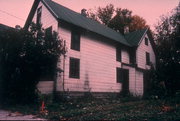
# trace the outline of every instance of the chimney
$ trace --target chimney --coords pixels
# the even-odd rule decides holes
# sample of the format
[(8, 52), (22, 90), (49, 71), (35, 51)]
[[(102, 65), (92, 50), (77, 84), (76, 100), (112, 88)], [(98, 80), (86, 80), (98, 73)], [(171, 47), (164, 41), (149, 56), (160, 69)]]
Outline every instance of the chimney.
[(85, 18), (87, 15), (86, 10), (87, 12), (87, 10), (83, 8), (81, 11), (81, 16), (82, 14)]
[(124, 26), (124, 34), (128, 34), (129, 32), (129, 27), (128, 26)]
[(15, 28), (16, 30), (20, 30), (21, 28), (21, 26), (20, 25), (16, 25)]

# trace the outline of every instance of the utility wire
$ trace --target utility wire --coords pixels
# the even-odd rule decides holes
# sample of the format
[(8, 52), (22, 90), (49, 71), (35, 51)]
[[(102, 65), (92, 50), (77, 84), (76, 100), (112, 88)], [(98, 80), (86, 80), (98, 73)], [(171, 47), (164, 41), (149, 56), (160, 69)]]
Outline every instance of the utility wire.
[(0, 12), (1, 12), (13, 17), (22, 21), (26, 21), (23, 19), (18, 17), (7, 12), (2, 10), (0, 10)]

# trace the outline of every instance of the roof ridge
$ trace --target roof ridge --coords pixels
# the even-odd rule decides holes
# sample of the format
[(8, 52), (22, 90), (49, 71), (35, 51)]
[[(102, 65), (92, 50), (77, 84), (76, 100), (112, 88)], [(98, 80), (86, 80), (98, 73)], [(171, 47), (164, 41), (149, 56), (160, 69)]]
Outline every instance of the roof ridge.
[(98, 34), (105, 37), (118, 42), (127, 46), (131, 46), (127, 41), (124, 36), (120, 33), (102, 24), (98, 23), (98, 22), (87, 17), (82, 16), (81, 14), (66, 7), (62, 5), (51, 0), (41, 0), (43, 3), (49, 10), (52, 14), (54, 14), (53, 16), (58, 19), (61, 20), (65, 21), (69, 23), (80, 27), (90, 31)]
[[(56, 1), (50, 0), (48, 0), (54, 3), (55, 4), (57, 4), (75, 13), (79, 15), (81, 15), (81, 17), (82, 17), (89, 20), (93, 22), (95, 22), (100, 25), (109, 29), (110, 29), (115, 32), (123, 36), (123, 34), (119, 32), (118, 32), (113, 29), (109, 27), (94, 20), (88, 17), (86, 17), (82, 15), (80, 14), (82, 13), (79, 13), (65, 6), (55, 2)], [(44, 1), (45, 0), (43, 0), (43, 1)]]
[(141, 30), (134, 31), (125, 35), (125, 37), (128, 43), (133, 46), (137, 46), (142, 38), (146, 32), (147, 32), (148, 28), (143, 28), (145, 29), (139, 29)]

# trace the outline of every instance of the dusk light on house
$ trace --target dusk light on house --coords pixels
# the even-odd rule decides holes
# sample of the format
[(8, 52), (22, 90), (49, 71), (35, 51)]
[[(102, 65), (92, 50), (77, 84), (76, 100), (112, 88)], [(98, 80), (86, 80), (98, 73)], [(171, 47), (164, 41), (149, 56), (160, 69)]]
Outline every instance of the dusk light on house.
[(0, 3), (0, 120), (97, 120), (148, 121), (179, 121), (180, 119), (180, 28), (180, 0), (81, 0), (1, 0)]

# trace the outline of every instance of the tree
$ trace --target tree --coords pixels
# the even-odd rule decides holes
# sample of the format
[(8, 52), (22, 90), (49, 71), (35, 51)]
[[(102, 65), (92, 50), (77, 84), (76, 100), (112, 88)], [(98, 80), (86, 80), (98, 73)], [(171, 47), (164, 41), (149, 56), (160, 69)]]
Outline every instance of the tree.
[(178, 13), (178, 9), (180, 9), (180, 6), (175, 9), (171, 16), (162, 16), (160, 21), (156, 26), (156, 33), (155, 37), (157, 45), (158, 52), (157, 67), (158, 76), (159, 80), (164, 82), (167, 90), (168, 94), (173, 94), (178, 90), (180, 89), (180, 46), (180, 14)]
[(92, 10), (89, 10), (88, 13), (88, 17), (94, 20), (111, 28), (124, 34), (124, 29), (127, 25), (128, 26), (130, 31), (134, 31), (139, 29), (143, 29), (148, 27), (150, 26), (146, 25), (146, 21), (141, 17), (137, 15), (132, 16), (132, 11), (127, 9), (117, 8), (115, 10), (114, 5), (110, 4), (104, 7), (97, 7), (99, 8), (95, 11), (97, 12), (92, 12)]
[(97, 11), (97, 16), (102, 23), (106, 25), (108, 25), (110, 22), (112, 18), (114, 11), (114, 6), (111, 4), (107, 5), (107, 6), (103, 8), (99, 7)]
[(146, 20), (141, 17), (137, 15), (133, 15), (132, 18), (132, 20), (129, 26), (130, 31), (140, 30), (141, 29), (148, 28), (150, 27), (146, 24)]
[(132, 21), (131, 15), (132, 13), (133, 12), (127, 9), (125, 9), (117, 8), (116, 10), (116, 14), (112, 19), (109, 24), (108, 27), (113, 28), (115, 30), (120, 32), (124, 34), (124, 30), (125, 26), (129, 26)]
[(65, 54), (65, 48), (63, 44), (64, 40), (59, 38), (58, 33), (54, 32), (50, 35), (45, 36), (44, 29), (35, 25), (36, 24), (31, 24), (29, 32), (22, 29), (18, 30), (13, 29), (5, 31), (0, 34), (0, 62), (2, 65), (0, 69), (2, 72), (3, 97), (4, 101), (11, 103), (32, 103), (36, 101), (38, 95), (36, 86), (39, 81), (43, 77), (48, 74), (52, 76), (56, 74), (57, 70), (57, 66), (58, 60), (61, 55)]

